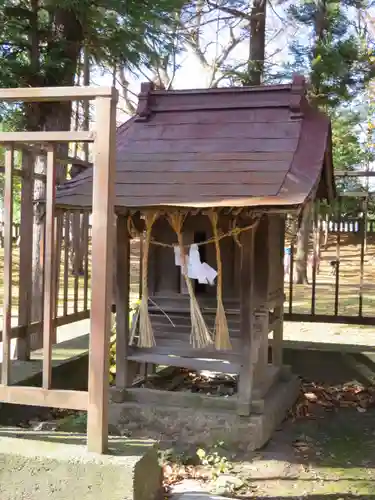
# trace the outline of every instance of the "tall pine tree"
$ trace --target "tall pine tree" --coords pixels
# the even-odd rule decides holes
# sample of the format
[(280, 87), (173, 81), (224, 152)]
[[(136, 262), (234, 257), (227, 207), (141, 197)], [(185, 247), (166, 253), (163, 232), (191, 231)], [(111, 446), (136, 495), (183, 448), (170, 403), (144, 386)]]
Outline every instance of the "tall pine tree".
[[(183, 0), (90, 0), (2, 0), (0, 10), (0, 87), (21, 87), (70, 86), (74, 85), (81, 54), (84, 49), (88, 52), (90, 59), (97, 64), (113, 67), (118, 63), (133, 68), (147, 63), (152, 58), (169, 50), (170, 44), (175, 43), (174, 14), (176, 10), (180, 11), (184, 4)], [(28, 130), (70, 130), (72, 108), (71, 103), (35, 103), (19, 108), (21, 118), (20, 125)], [(43, 216), (36, 203), (36, 226), (34, 230), (33, 271), (33, 320), (38, 321), (41, 317), (42, 271), (41, 253), (43, 232), (42, 220)], [(44, 184), (36, 180), (34, 194), (36, 200), (44, 197)], [(35, 172), (45, 173), (44, 158), (36, 161)], [(58, 173), (58, 182), (64, 181), (67, 172), (61, 167)]]
[[(310, 82), (309, 96), (312, 101), (326, 112), (331, 113), (343, 106), (351, 103), (365, 88), (367, 82), (373, 75), (373, 67), (370, 61), (368, 50), (364, 45), (362, 38), (353, 25), (359, 10), (365, 8), (365, 0), (301, 0), (289, 8), (289, 14), (292, 20), (302, 28), (303, 36), (299, 39), (293, 40), (290, 45), (292, 60), (285, 68), (285, 76), (289, 76), (293, 72), (303, 73), (307, 76)], [(296, 283), (307, 283), (307, 259), (310, 230), (312, 219), (311, 203), (304, 209), (297, 241), (296, 264)]]

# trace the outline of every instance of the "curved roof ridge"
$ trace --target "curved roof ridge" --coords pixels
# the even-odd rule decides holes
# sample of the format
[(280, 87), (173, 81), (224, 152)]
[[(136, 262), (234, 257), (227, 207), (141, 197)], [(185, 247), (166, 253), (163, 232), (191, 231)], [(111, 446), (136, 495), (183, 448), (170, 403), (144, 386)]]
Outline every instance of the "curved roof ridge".
[[(233, 88), (222, 93), (209, 90), (200, 93), (196, 91), (150, 91), (146, 93), (143, 84), (137, 116), (130, 119), (117, 129), (116, 206), (134, 209), (159, 206), (197, 207), (264, 206), (301, 206), (324, 177), (325, 181), (323, 195), (331, 196), (334, 191), (333, 186), (330, 119), (307, 103), (304, 79), (296, 76), (291, 84), (269, 90), (264, 86), (256, 92), (247, 92), (240, 88)], [(92, 172), (87, 172), (57, 189), (56, 202), (59, 206), (91, 207), (92, 191)]]

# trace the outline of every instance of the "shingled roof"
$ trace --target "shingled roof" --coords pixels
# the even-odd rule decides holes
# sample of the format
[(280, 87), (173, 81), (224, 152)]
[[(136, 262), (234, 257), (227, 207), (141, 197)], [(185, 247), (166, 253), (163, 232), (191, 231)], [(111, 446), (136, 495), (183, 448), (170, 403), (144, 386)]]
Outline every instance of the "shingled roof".
[[(137, 115), (118, 128), (117, 141), (116, 206), (133, 209), (158, 206), (203, 207), (301, 206), (317, 190), (319, 196), (331, 199), (334, 195), (334, 187), (331, 148), (331, 129), (329, 117), (310, 106), (305, 96), (305, 83), (303, 78), (295, 77), (290, 85), (225, 88), (202, 90), (180, 90), (166, 91), (154, 90), (151, 84), (142, 84)], [(60, 206), (75, 208), (90, 207), (92, 202), (92, 169), (88, 169), (58, 189), (56, 202)]]

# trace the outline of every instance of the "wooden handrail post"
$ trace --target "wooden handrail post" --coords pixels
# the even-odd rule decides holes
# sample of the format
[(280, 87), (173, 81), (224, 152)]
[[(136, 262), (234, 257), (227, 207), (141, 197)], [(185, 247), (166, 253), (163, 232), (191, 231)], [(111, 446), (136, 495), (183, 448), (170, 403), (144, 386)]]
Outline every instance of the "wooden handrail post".
[[(32, 262), (33, 240), (33, 230), (32, 232), (33, 221), (33, 157), (27, 150), (22, 150), (22, 170), (23, 172), (21, 194), (21, 212), (20, 235), (20, 260), (19, 283), (19, 293), (18, 326), (26, 326), (30, 323), (31, 319), (32, 283)], [(18, 360), (26, 361), (30, 359), (30, 337), (28, 332), (25, 337), (17, 339), (16, 356)]]
[(56, 177), (56, 169), (55, 148), (51, 145), (47, 155), (47, 175), (46, 198), (46, 222), (44, 278), (44, 296), (43, 319), (43, 388), (48, 390), (51, 386), (52, 372), (52, 345), (55, 334), (54, 314), (55, 310), (56, 281), (55, 262), (56, 255), (55, 238), (55, 199)]
[(92, 452), (103, 453), (107, 451), (108, 441), (109, 352), (111, 321), (111, 311), (113, 272), (113, 255), (114, 233), (113, 217), (114, 211), (114, 196), (116, 121), (116, 100), (112, 98), (101, 97), (96, 100), (96, 122), (98, 127), (95, 145), (95, 158), (93, 176), (93, 217), (92, 240), (92, 294), (91, 327), (89, 358), (89, 391), (87, 437), (88, 450)]
[(3, 358), (1, 370), (1, 383), (5, 385), (9, 385), (10, 369), (10, 351), (11, 329), (12, 292), (12, 233), (13, 211), (13, 182), (14, 160), (14, 147), (7, 145), (5, 153), (5, 176), (4, 211), (5, 215), (4, 228), (4, 288), (3, 311)]

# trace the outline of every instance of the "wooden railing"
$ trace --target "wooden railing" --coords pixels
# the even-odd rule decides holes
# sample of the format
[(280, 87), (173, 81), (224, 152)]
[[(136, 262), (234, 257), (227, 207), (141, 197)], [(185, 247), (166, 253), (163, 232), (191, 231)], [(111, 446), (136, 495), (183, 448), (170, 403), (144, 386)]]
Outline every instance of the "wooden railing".
[[(20, 230), (21, 224), (19, 223), (13, 223), (12, 226), (12, 237), (13, 245), (19, 247), (20, 243)], [(0, 248), (4, 248), (4, 242), (5, 226), (4, 222), (0, 221)], [(69, 243), (69, 239), (71, 239), (71, 234), (66, 234), (65, 228), (64, 226), (62, 234), (62, 237), (64, 241), (68, 241), (68, 245)], [(90, 223), (88, 227), (88, 232), (89, 238), (91, 238), (91, 234), (92, 228)]]
[[(26, 132), (0, 132), (0, 142), (5, 148), (4, 230), (3, 309), (3, 360), (1, 368), (0, 402), (84, 410), (88, 410), (88, 447), (90, 451), (102, 453), (108, 448), (108, 426), (107, 413), (108, 395), (109, 343), (111, 319), (113, 238), (113, 191), (115, 168), (115, 145), (117, 92), (111, 88), (66, 87), (59, 88), (0, 89), (0, 101), (20, 102), (93, 100), (95, 104), (95, 116), (99, 125), (96, 131)], [(56, 327), (64, 316), (69, 288), (68, 246), (62, 243), (63, 226), (66, 235), (69, 218), (66, 212), (58, 211), (55, 202), (57, 165), (59, 161), (56, 152), (56, 144), (72, 142), (93, 143), (95, 152), (93, 183), (93, 221), (91, 249), (91, 323), (89, 359), (89, 391), (66, 391), (52, 390), (52, 346), (56, 338)], [(19, 356), (28, 359), (30, 335), (33, 331), (42, 332), (43, 344), (43, 365), (42, 388), (11, 386), (10, 370), (11, 366), (10, 341), (15, 335), (20, 336)], [(12, 298), (14, 285), (13, 278), (17, 268), (13, 243), (13, 179), (18, 174), (22, 179), (18, 295), (18, 326), (12, 329)], [(43, 305), (42, 316), (33, 322), (31, 306), (37, 300), (33, 293), (33, 233), (34, 223), (39, 224), (38, 229), (44, 228), (41, 234), (45, 235), (38, 262), (42, 264), (43, 285), (42, 290)], [(41, 144), (47, 156), (47, 175), (35, 173), (34, 165), (35, 150), (31, 151), (28, 144)], [(33, 187), (36, 180), (45, 182), (45, 191), (43, 216), (34, 212)], [(78, 315), (79, 277), (77, 273), (73, 279), (73, 313)], [(89, 251), (84, 256), (84, 290), (88, 291)], [(63, 314), (58, 318), (60, 282), (63, 282)], [(15, 150), (22, 151), (22, 168), (15, 168)], [(83, 316), (88, 314), (88, 294), (83, 296)], [(60, 252), (64, 252), (63, 267), (60, 266)], [(88, 242), (88, 223), (83, 238)]]

